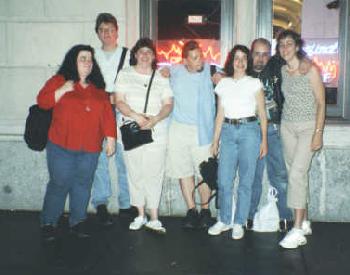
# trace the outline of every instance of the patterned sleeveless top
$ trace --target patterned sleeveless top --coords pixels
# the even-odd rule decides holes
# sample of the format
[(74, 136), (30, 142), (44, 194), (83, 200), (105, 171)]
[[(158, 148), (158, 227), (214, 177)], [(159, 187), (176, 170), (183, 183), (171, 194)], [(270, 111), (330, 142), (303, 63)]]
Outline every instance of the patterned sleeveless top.
[(316, 104), (310, 81), (308, 77), (304, 75), (296, 75), (290, 76), (286, 70), (286, 65), (281, 68), (282, 76), (282, 90), (285, 100), (283, 107), (282, 116), (283, 120), (296, 122), (303, 121), (314, 121), (316, 117)]

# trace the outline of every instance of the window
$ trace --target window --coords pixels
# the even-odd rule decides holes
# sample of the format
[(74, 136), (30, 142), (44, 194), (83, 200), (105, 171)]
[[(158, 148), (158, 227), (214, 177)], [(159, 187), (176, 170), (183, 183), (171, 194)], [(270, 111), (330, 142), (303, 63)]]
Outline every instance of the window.
[[(308, 56), (319, 66), (326, 89), (327, 117), (334, 117), (350, 119), (350, 102), (349, 97), (350, 79), (348, 71), (350, 68), (346, 62), (349, 54), (346, 50), (349, 45), (349, 24), (348, 20), (349, 14), (349, 1), (343, 0), (334, 1), (328, 0), (258, 0), (258, 17), (257, 24), (258, 35), (274, 40), (282, 29), (292, 29), (297, 32), (300, 33), (305, 42), (304, 50), (308, 53)], [(267, 21), (271, 13), (272, 22)]]
[(233, 11), (234, 1), (230, 0), (151, 0), (140, 0), (140, 12), (141, 10), (140, 22), (141, 36), (146, 36), (152, 38), (156, 43), (159, 64), (179, 63), (181, 60), (181, 50), (183, 43), (190, 39), (194, 39), (199, 42), (202, 48), (204, 57), (208, 63), (221, 65), (226, 57), (220, 53), (227, 53), (233, 44), (233, 37), (232, 33), (233, 27)]

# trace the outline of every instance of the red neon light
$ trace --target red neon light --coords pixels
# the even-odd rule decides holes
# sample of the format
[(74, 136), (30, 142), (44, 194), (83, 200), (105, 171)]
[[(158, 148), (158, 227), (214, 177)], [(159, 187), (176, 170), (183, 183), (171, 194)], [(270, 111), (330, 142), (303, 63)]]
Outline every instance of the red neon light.
[(339, 65), (337, 61), (333, 60), (318, 60), (320, 59), (316, 56), (312, 58), (315, 63), (320, 69), (323, 77), (323, 81), (326, 83), (328, 83), (332, 82), (338, 78), (338, 71)]
[[(158, 60), (161, 62), (165, 62), (174, 64), (175, 63), (180, 63), (182, 60), (182, 47), (184, 43), (182, 40), (178, 41), (174, 40), (170, 40), (164, 41), (158, 41), (157, 50)], [(198, 41), (202, 49), (204, 59), (209, 63), (213, 63), (220, 64), (220, 58), (221, 54), (220, 51), (219, 42), (215, 40), (208, 40), (202, 39)]]

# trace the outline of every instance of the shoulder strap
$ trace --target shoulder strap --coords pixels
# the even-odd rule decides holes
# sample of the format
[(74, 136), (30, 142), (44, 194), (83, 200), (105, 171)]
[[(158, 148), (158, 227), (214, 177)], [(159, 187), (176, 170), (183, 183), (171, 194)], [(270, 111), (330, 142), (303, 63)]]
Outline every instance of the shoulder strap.
[(153, 80), (155, 74), (155, 70), (153, 70), (149, 83), (147, 91), (146, 99), (144, 108), (143, 113), (146, 113), (148, 102), (150, 91)]
[(128, 49), (125, 47), (123, 47), (122, 50), (122, 52), (119, 63), (117, 70), (117, 71), (114, 82), (114, 84), (117, 78), (117, 76), (119, 72), (123, 67), (125, 60), (126, 54)]
[(210, 67), (210, 73), (212, 77), (217, 71), (217, 69), (215, 65), (211, 64)]

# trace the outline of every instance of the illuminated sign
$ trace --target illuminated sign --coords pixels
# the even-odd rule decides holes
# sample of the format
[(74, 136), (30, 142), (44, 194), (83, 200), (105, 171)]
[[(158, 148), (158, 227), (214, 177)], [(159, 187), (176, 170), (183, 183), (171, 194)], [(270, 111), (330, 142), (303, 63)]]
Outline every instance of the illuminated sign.
[(307, 54), (319, 68), (324, 82), (327, 87), (338, 87), (339, 69), (338, 41), (338, 39), (305, 39), (305, 44), (304, 49)]
[(205, 24), (205, 17), (202, 15), (188, 15), (187, 19), (187, 23), (190, 24), (198, 25)]
[[(164, 64), (164, 63), (169, 64), (174, 64), (182, 62), (182, 48), (185, 42), (186, 41), (180, 40), (157, 40), (157, 55), (159, 63)], [(202, 49), (203, 55), (204, 60), (209, 63), (219, 65), (221, 56), (220, 51), (220, 41), (216, 40), (206, 39), (196, 39)]]

